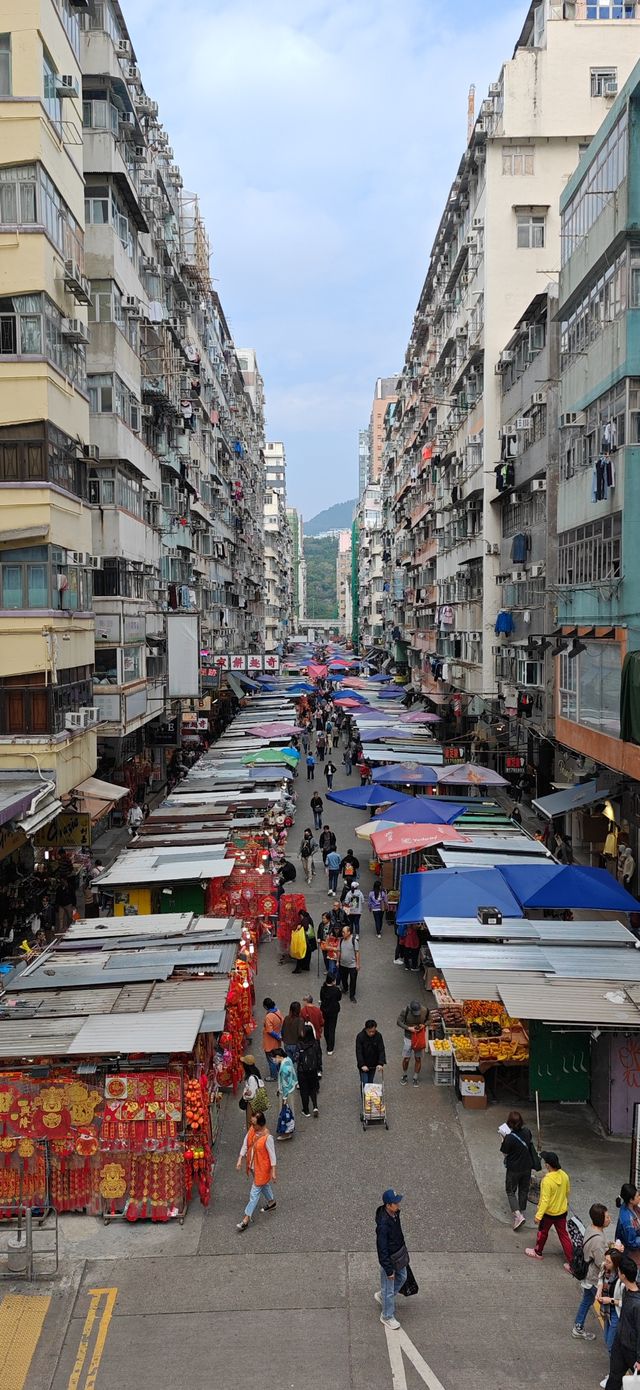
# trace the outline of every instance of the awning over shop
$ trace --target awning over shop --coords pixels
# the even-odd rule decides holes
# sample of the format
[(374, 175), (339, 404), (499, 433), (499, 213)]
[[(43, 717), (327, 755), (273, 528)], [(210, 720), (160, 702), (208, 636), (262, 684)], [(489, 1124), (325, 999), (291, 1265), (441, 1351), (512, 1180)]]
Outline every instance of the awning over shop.
[(596, 981), (574, 980), (558, 982), (541, 978), (519, 980), (510, 978), (499, 980), (499, 995), (509, 1016), (552, 1023), (575, 1024), (583, 1029), (596, 1025), (609, 1026), (622, 1030), (628, 1027), (638, 1028), (640, 1024), (640, 1012), (626, 990), (605, 980)]
[(250, 678), (244, 673), (239, 672), (235, 674), (237, 679), (244, 688), (250, 691), (258, 691), (262, 688), (260, 683)]
[(75, 792), (83, 799), (80, 809), (90, 814), (93, 824), (105, 815), (121, 800), (129, 795), (129, 789), (94, 777), (89, 777), (75, 788)]
[(596, 802), (605, 800), (610, 797), (612, 791), (602, 788), (595, 780), (568, 787), (544, 797), (532, 801), (533, 808), (549, 819), (592, 805)]
[(32, 802), (43, 787), (43, 783), (38, 780), (31, 780), (16, 777), (15, 779), (0, 780), (0, 826), (29, 812)]
[(480, 906), (497, 908), (504, 916), (519, 917), (523, 915), (519, 904), (498, 870), (487, 869), (463, 871), (449, 870), (403, 875), (397, 921), (399, 925), (422, 921), (431, 915), (467, 918), (477, 913)]
[(201, 1027), (204, 1012), (201, 1008), (153, 1014), (143, 1013), (123, 1015), (119, 1017), (110, 1015), (88, 1018), (68, 1047), (68, 1055), (89, 1054), (104, 1055), (138, 1053), (175, 1053), (190, 1052)]
[(569, 909), (626, 912), (640, 912), (640, 903), (605, 870), (581, 866), (534, 862), (523, 865), (502, 865), (496, 871), (525, 909)]
[(245, 691), (236, 675), (228, 672), (226, 673), (226, 682), (228, 687), (240, 702), (245, 698)]
[(28, 835), (33, 835), (52, 821), (64, 808), (60, 800), (54, 798), (43, 805), (38, 806), (33, 815), (20, 818), (18, 822), (21, 829)]

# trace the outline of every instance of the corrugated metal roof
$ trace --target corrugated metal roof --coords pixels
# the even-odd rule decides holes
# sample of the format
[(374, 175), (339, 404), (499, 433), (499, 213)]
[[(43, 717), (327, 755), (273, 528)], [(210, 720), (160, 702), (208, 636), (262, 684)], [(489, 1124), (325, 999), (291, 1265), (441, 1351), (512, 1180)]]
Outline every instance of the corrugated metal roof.
[(209, 1033), (219, 1033), (223, 1031), (225, 1026), (225, 1009), (219, 1009), (211, 1011), (205, 1011), (200, 1029), (200, 1034)]
[(182, 1009), (158, 1014), (148, 1011), (144, 1013), (102, 1016), (86, 1019), (75, 1038), (71, 1039), (67, 1050), (69, 1055), (91, 1054), (102, 1055), (126, 1054), (141, 1052), (151, 1054), (155, 1052), (182, 1053), (191, 1051), (203, 1020), (203, 1009)]
[(22, 978), (7, 985), (7, 993), (21, 993), (34, 990), (59, 989), (66, 985), (70, 988), (89, 988), (93, 985), (106, 984), (106, 977), (111, 984), (168, 978), (173, 969), (173, 961), (163, 964), (145, 964), (142, 958), (135, 966), (129, 964), (114, 966), (107, 973), (104, 968), (105, 960), (96, 955), (96, 960), (92, 967), (77, 967), (73, 965), (69, 968), (49, 964), (32, 976)]
[[(490, 855), (486, 853), (480, 853), (470, 850), (454, 852), (447, 848), (434, 846), (437, 850), (438, 854), (445, 868), (483, 868), (501, 865), (529, 864), (545, 857), (524, 856), (494, 852)], [(389, 820), (393, 809), (391, 806), (389, 814)], [(462, 822), (458, 821), (456, 826), (460, 826)]]
[(617, 982), (624, 981), (640, 984), (640, 955), (633, 949), (623, 947), (615, 948), (604, 946), (593, 948), (586, 946), (580, 949), (547, 945), (544, 952), (557, 979), (602, 979), (607, 978)]
[(76, 942), (96, 944), (101, 940), (109, 942), (109, 948), (113, 945), (111, 938), (115, 936), (144, 935), (177, 935), (187, 931), (194, 919), (194, 914), (190, 912), (185, 913), (137, 915), (122, 917), (113, 916), (82, 920), (72, 923), (62, 939), (57, 945), (57, 949), (63, 949), (68, 942)]
[(544, 797), (538, 798), (532, 802), (533, 808), (538, 811), (549, 819), (595, 803), (599, 801), (606, 801), (612, 794), (611, 789), (606, 789), (598, 785), (598, 781), (592, 781), (573, 785)]
[(608, 919), (594, 920), (589, 919), (569, 922), (550, 920), (538, 920), (533, 923), (541, 941), (558, 944), (594, 946), (617, 943), (631, 945), (635, 943), (635, 936), (622, 922)]
[(18, 1058), (24, 1061), (32, 1058), (36, 1060), (44, 1056), (56, 1055), (60, 1056), (68, 1054), (75, 1037), (84, 1025), (80, 1017), (74, 1018), (56, 1018), (21, 1020), (14, 1020), (2, 1023), (0, 1027), (0, 1058)]
[[(140, 1013), (144, 1012), (150, 996), (155, 986), (155, 982), (149, 981), (142, 983), (126, 984), (119, 992), (111, 1010), (113, 1014), (128, 1013)], [(95, 1007), (90, 1013), (97, 1014), (103, 1011)]]
[(102, 889), (106, 889), (138, 884), (184, 882), (228, 877), (232, 872), (235, 862), (233, 858), (222, 858), (212, 854), (209, 847), (204, 846), (199, 858), (184, 863), (169, 859), (161, 859), (152, 864), (146, 861), (146, 856), (138, 868), (136, 854), (129, 855), (127, 864), (121, 866), (119, 861), (109, 870), (93, 882)]
[[(19, 994), (11, 996), (12, 1004), (0, 1013), (0, 1030), (4, 1025), (5, 1017), (16, 1018), (27, 1012), (35, 1012), (37, 1017), (58, 1016), (87, 1016), (94, 1013), (109, 1012), (115, 1003), (121, 991), (120, 986), (117, 984), (110, 988), (78, 989), (71, 988), (63, 990), (57, 989), (49, 991), (30, 990), (23, 996)], [(6, 997), (0, 1004), (7, 1003)]]
[(548, 980), (510, 980), (501, 977), (499, 983), (500, 995), (508, 1014), (528, 1020), (579, 1024), (586, 1028), (597, 1025), (605, 1025), (640, 1027), (640, 1012), (622, 987), (617, 988), (607, 981), (565, 981), (554, 983)]
[(537, 944), (527, 944), (501, 945), (465, 943), (441, 943), (434, 940), (430, 945), (431, 954), (436, 968), (448, 974), (449, 969), (463, 968), (477, 973), (528, 970), (543, 972), (551, 970), (550, 960)]
[(504, 939), (516, 941), (520, 940), (534, 942), (538, 940), (537, 924), (523, 919), (504, 919), (500, 925), (484, 925), (479, 923), (477, 919), (435, 918), (430, 917), (425, 921), (431, 938), (444, 940), (469, 939), (490, 941)]
[[(542, 844), (523, 834), (514, 826), (512, 832), (506, 832), (502, 829), (489, 834), (476, 832), (472, 833), (472, 843), (468, 850), (460, 847), (458, 853), (475, 852), (485, 854), (503, 853), (510, 856), (516, 854), (526, 857), (549, 859), (553, 858)], [(469, 812), (465, 812), (464, 818), (459, 821), (459, 825), (466, 824)], [(457, 852), (451, 845), (450, 850), (453, 855)]]
[(228, 981), (220, 978), (213, 979), (200, 978), (180, 981), (172, 981), (155, 985), (145, 1011), (154, 1013), (179, 1008), (201, 1008), (208, 1011), (224, 1009), (228, 988)]

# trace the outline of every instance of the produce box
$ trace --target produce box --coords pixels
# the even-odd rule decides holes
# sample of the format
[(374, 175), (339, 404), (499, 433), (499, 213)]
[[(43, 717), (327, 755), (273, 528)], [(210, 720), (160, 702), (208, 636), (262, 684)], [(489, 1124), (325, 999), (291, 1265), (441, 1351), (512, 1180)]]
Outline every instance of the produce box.
[(459, 1086), (461, 1097), (485, 1097), (485, 1084), (484, 1077), (478, 1075), (460, 1072), (459, 1077)]

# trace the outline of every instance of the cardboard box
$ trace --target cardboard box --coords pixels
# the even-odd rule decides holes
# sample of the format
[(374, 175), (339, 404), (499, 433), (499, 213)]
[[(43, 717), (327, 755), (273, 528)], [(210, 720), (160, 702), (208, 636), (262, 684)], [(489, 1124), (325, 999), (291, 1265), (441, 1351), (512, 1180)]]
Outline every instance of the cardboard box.
[(462, 1102), (465, 1108), (469, 1109), (478, 1110), (487, 1108), (487, 1099), (486, 1095), (476, 1096), (462, 1095)]
[(459, 1077), (459, 1086), (461, 1097), (485, 1097), (485, 1084), (484, 1077), (474, 1073), (466, 1073), (460, 1072)]

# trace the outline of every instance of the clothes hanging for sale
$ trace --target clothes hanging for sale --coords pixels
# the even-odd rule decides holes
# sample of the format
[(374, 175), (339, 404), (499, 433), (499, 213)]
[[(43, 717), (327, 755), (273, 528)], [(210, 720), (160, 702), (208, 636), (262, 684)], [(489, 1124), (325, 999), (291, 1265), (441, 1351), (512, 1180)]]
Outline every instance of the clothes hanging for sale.
[(517, 533), (513, 538), (511, 549), (511, 558), (514, 562), (519, 563), (525, 562), (531, 547), (531, 538), (528, 532)]
[(497, 616), (495, 626), (495, 633), (509, 635), (513, 632), (514, 626), (513, 614), (508, 610), (504, 609), (500, 609)]

